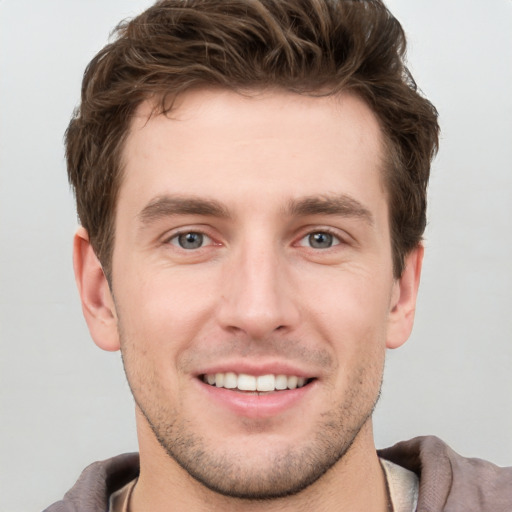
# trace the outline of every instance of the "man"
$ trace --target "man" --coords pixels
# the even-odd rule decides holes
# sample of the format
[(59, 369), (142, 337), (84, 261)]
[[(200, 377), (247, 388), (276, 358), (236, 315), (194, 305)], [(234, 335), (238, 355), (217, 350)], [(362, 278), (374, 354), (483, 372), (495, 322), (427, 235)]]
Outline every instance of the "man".
[(503, 511), (512, 509), (512, 471), (481, 461), (462, 459), (436, 438), (416, 439), (376, 453), (372, 430), (372, 413), (380, 392), (386, 348), (397, 348), (407, 340), (412, 327), (423, 254), (421, 240), (426, 221), (426, 191), (431, 160), (437, 150), (438, 128), (436, 109), (419, 94), (404, 64), (405, 40), (401, 27), (380, 1), (285, 0), (179, 1), (163, 1), (117, 29), (117, 39), (93, 58), (84, 78), (81, 102), (66, 135), (68, 169), (82, 226), (74, 238), (74, 266), (85, 317), (95, 344), (106, 350), (120, 350), (135, 402), (140, 455), (126, 455), (91, 465), (64, 499), (46, 510), (165, 511), (169, 510), (468, 511)]

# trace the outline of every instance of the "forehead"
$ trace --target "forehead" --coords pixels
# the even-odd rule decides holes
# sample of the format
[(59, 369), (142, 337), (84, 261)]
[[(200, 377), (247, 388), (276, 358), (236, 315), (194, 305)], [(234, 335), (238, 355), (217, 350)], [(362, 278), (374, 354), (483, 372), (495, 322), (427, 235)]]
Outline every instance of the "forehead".
[[(166, 120), (174, 121), (174, 135), (186, 138), (190, 135), (190, 131), (207, 130), (217, 132), (220, 127), (236, 142), (237, 134), (243, 137), (244, 133), (237, 130), (241, 128), (253, 130), (253, 134), (270, 138), (274, 136), (296, 138), (306, 136), (317, 144), (323, 139), (327, 145), (337, 144), (346, 145), (344, 140), (349, 130), (353, 135), (350, 142), (358, 144), (367, 144), (374, 140), (380, 145), (380, 127), (376, 116), (368, 106), (366, 102), (354, 93), (346, 92), (322, 96), (315, 96), (295, 93), (279, 89), (259, 90), (251, 90), (238, 92), (221, 89), (196, 89), (184, 93), (167, 102), (146, 100), (138, 106), (132, 120), (129, 131), (129, 139), (135, 135), (140, 138), (142, 130), (148, 133), (147, 127), (165, 124), (170, 127)], [(162, 103), (170, 103), (167, 111), (162, 113)], [(318, 130), (306, 132), (307, 127), (319, 128)], [(129, 140), (125, 148), (129, 152), (131, 144)], [(231, 127), (235, 128), (229, 134), (228, 130)], [(198, 143), (205, 143), (198, 139), (194, 137)]]
[(381, 131), (376, 117), (366, 104), (356, 96), (346, 93), (325, 97), (314, 97), (281, 91), (254, 92), (243, 94), (222, 90), (199, 90), (186, 93), (176, 99), (171, 112), (159, 115), (154, 103), (146, 102), (140, 105), (132, 122), (123, 153), (124, 172), (121, 195), (130, 194), (148, 200), (162, 194), (184, 194), (227, 193), (252, 194), (263, 191), (269, 198), (280, 193), (289, 197), (340, 192), (331, 189), (338, 178), (344, 188), (359, 185), (363, 180), (381, 184), (383, 147)]

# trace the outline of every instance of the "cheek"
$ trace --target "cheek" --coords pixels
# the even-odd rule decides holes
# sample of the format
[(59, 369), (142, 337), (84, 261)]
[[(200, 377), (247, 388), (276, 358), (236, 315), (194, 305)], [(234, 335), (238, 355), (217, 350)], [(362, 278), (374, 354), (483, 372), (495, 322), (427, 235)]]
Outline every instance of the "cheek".
[[(139, 367), (145, 366), (153, 374), (169, 373), (170, 367), (179, 372), (180, 359), (191, 347), (196, 339), (200, 338), (201, 331), (207, 329), (212, 320), (213, 296), (210, 290), (205, 288), (204, 283), (212, 282), (198, 272), (179, 273), (167, 268), (144, 275), (138, 274), (136, 279), (127, 279), (119, 283), (117, 296), (123, 299), (115, 304), (118, 311), (121, 342), (126, 354), (127, 364)], [(126, 276), (135, 275), (127, 272)]]
[[(144, 332), (148, 329), (156, 334), (169, 334), (170, 327), (173, 331), (188, 327), (201, 311), (208, 307), (212, 295), (207, 286), (211, 281), (211, 276), (203, 275), (196, 267), (186, 270), (162, 267), (140, 272), (127, 272), (127, 279), (121, 283), (119, 296), (125, 298), (121, 306), (122, 311), (129, 311), (133, 327)], [(138, 270), (143, 269), (143, 265), (139, 265)], [(158, 332), (161, 328), (165, 332)]]
[(389, 313), (390, 296), (392, 285), (391, 280), (383, 279), (382, 275), (375, 274), (371, 275), (362, 269), (358, 270), (334, 269), (324, 276), (313, 276), (309, 280), (303, 280), (304, 287), (300, 293), (308, 302), (303, 305), (305, 312), (309, 311), (311, 321), (317, 322), (317, 327), (330, 332), (330, 337), (343, 339), (357, 337), (362, 345), (371, 344), (380, 341), (385, 342), (385, 335)]
[[(379, 386), (384, 362), (387, 332), (389, 299), (389, 286), (381, 276), (370, 276), (363, 272), (345, 272), (340, 270), (332, 274), (331, 279), (323, 280), (324, 285), (321, 289), (313, 286), (308, 290), (304, 290), (302, 295), (308, 298), (308, 304), (304, 309), (304, 317), (307, 325), (329, 345), (337, 365), (334, 374), (335, 387), (350, 388), (360, 385), (370, 390), (374, 390)], [(358, 383), (363, 378), (366, 382)]]

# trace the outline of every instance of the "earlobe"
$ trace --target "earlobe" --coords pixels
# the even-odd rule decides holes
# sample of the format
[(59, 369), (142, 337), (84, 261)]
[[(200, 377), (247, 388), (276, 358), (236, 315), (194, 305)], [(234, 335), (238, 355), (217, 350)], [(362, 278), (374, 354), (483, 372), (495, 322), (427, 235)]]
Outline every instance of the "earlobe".
[(94, 343), (104, 350), (111, 351), (118, 351), (120, 347), (115, 306), (109, 286), (101, 265), (90, 243), (87, 231), (81, 226), (75, 234), (73, 248), (73, 260), (75, 277), (82, 304), (82, 310)]
[(410, 335), (413, 327), (418, 289), (420, 280), (424, 249), (423, 245), (420, 244), (408, 254), (405, 259), (405, 267), (401, 277), (394, 282), (393, 296), (392, 296), (386, 347), (391, 349), (398, 348), (406, 342)]

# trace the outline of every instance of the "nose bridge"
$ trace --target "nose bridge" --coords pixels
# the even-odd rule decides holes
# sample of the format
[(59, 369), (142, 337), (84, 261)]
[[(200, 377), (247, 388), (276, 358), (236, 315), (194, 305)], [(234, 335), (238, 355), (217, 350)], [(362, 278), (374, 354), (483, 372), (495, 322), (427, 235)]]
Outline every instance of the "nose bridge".
[(226, 328), (244, 331), (248, 335), (255, 338), (263, 338), (279, 328), (291, 327), (296, 319), (296, 312), (290, 292), (290, 285), (283, 254), (277, 244), (263, 237), (246, 237), (235, 252), (225, 275), (223, 294), (223, 300), (221, 306), (221, 321)]

